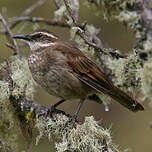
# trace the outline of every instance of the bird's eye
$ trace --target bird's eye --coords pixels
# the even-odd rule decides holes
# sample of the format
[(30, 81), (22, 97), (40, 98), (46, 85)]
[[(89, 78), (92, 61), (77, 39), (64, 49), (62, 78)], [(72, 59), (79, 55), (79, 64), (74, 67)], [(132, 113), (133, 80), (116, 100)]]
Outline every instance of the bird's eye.
[(35, 39), (40, 38), (44, 36), (40, 33), (41, 34), (37, 34), (32, 36), (34, 40)]
[(44, 35), (40, 34), (36, 34), (38, 35), (35, 37), (40, 38)]

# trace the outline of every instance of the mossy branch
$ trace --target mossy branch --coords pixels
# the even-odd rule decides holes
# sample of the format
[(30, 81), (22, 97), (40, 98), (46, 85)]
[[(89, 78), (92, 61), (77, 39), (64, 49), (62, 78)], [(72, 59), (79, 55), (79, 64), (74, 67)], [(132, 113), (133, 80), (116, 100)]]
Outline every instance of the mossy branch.
[[(34, 9), (42, 5), (47, 0), (39, 0), (36, 4), (29, 7), (28, 11), (24, 11), (9, 27), (2, 16), (0, 16), (2, 22), (5, 27), (0, 31), (4, 34), (8, 33), (8, 37), (12, 40), (12, 35), (10, 32), (10, 28), (15, 28), (18, 23), (25, 21), (31, 21), (32, 23), (41, 22), (46, 24), (55, 26), (68, 27), (71, 33), (71, 37), (79, 44), (79, 48), (86, 54), (94, 57), (96, 61), (107, 74), (110, 73), (109, 69), (113, 71), (112, 78), (114, 78), (113, 73), (117, 77), (116, 84), (125, 89), (134, 92), (135, 89), (141, 89), (145, 98), (152, 99), (152, 92), (151, 87), (152, 83), (151, 72), (152, 66), (151, 62), (152, 42), (151, 29), (152, 31), (151, 16), (152, 12), (148, 1), (140, 0), (141, 1), (133, 0), (126, 1), (122, 0), (111, 1), (103, 0), (102, 1), (96, 0), (89, 0), (90, 4), (94, 3), (97, 8), (101, 11), (101, 7), (103, 8), (106, 18), (109, 14), (114, 18), (124, 23), (135, 32), (136, 39), (136, 43), (132, 54), (126, 56), (120, 54), (119, 51), (115, 51), (108, 49), (104, 49), (102, 42), (97, 36), (99, 30), (92, 25), (88, 25), (85, 21), (83, 24), (78, 23), (79, 17), (79, 5), (75, 6), (78, 2), (78, 0), (70, 1), (69, 5), (63, 3), (63, 0), (59, 5), (58, 0), (55, 0), (58, 10), (56, 11), (54, 20), (46, 20), (42, 18), (35, 18), (28, 16)], [(109, 129), (105, 129), (96, 122), (93, 117), (86, 117), (83, 124), (76, 123), (75, 128), (64, 128), (66, 122), (71, 116), (60, 110), (55, 109), (54, 113), (46, 116), (48, 108), (44, 107), (29, 99), (33, 99), (33, 95), (35, 90), (35, 84), (32, 78), (27, 65), (27, 61), (23, 58), (21, 60), (15, 56), (9, 58), (9, 67), (6, 62), (0, 65), (0, 99), (1, 97), (0, 106), (1, 111), (0, 120), (0, 129), (2, 129), (0, 136), (0, 148), (1, 152), (10, 151), (17, 151), (17, 138), (14, 129), (14, 125), (18, 126), (17, 130), (21, 129), (24, 136), (28, 144), (30, 144), (32, 136), (30, 133), (32, 129), (38, 130), (39, 134), (36, 139), (38, 143), (42, 136), (46, 136), (50, 139), (54, 136), (56, 150), (59, 152), (64, 151), (74, 151), (78, 152), (83, 151), (89, 151), (93, 152), (103, 151), (105, 152), (118, 151), (113, 144)], [(20, 54), (14, 41), (9, 47), (16, 51), (18, 55)], [(102, 53), (111, 54), (114, 58), (105, 57)], [(73, 15), (70, 15), (71, 11)], [(60, 21), (64, 18), (64, 21)]]
[(90, 117), (86, 117), (84, 122), (80, 125), (77, 121), (74, 128), (69, 126), (64, 127), (66, 123), (71, 116), (63, 111), (56, 109), (55, 110), (51, 115), (46, 115), (49, 109), (40, 105), (41, 104), (35, 104), (37, 103), (30, 100), (29, 100), (24, 97), (19, 97), (17, 100), (14, 96), (10, 96), (10, 100), (12, 104), (16, 107), (17, 113), (21, 120), (26, 119), (27, 123), (34, 122), (34, 129), (36, 129), (40, 132), (36, 139), (36, 141), (37, 145), (42, 136), (46, 136), (50, 139), (49, 140), (53, 138), (54, 139), (56, 151), (60, 152), (69, 151), (73, 152), (74, 151), (80, 152), (85, 151), (90, 151), (94, 152), (103, 151), (117, 151), (117, 150), (116, 146), (112, 143), (112, 140), (109, 129), (105, 129), (100, 126), (98, 122), (96, 122), (92, 116)]
[[(5, 105), (8, 104), (13, 105), (14, 112), (18, 119), (20, 125), (19, 126), (21, 131), (27, 142), (29, 149), (30, 145), (32, 136), (32, 130), (38, 130), (39, 134), (36, 138), (37, 145), (39, 141), (43, 136), (48, 137), (49, 140), (53, 138), (55, 145), (56, 151), (60, 152), (69, 151), (73, 152), (74, 151), (80, 152), (85, 151), (89, 151), (96, 152), (101, 151), (114, 152), (118, 151), (116, 147), (112, 142), (112, 138), (110, 134), (110, 129), (105, 129), (99, 125), (99, 122), (95, 121), (93, 117), (86, 117), (84, 122), (81, 124), (77, 122), (72, 126), (70, 125), (66, 126), (66, 122), (72, 117), (63, 111), (56, 109), (52, 113), (48, 114), (49, 109), (27, 98), (25, 95), (32, 96), (27, 91), (29, 90), (33, 95), (32, 87), (33, 81), (28, 81), (25, 87), (21, 86), (24, 84), (17, 82), (16, 78), (12, 77), (13, 75), (21, 70), (25, 71), (24, 67), (13, 67), (18, 65), (15, 62), (17, 61), (12, 59), (17, 57), (11, 57), (11, 63), (8, 59), (7, 64), (3, 63), (1, 67), (1, 73), (0, 77), (1, 87), (0, 91), (4, 94), (1, 96), (1, 100), (0, 104), (3, 109), (2, 114), (6, 114), (8, 107)], [(4, 117), (0, 119), (3, 124), (6, 120), (10, 123), (16, 123), (10, 118)], [(10, 142), (7, 143), (9, 136), (5, 142), (9, 145), (10, 149), (12, 146)], [(26, 82), (26, 78), (29, 79), (28, 75), (21, 78)], [(20, 63), (20, 65), (27, 65), (20, 62), (25, 62), (25, 61), (18, 60)], [(4, 134), (9, 134), (9, 129), (8, 131), (6, 127), (7, 133)], [(9, 101), (5, 101), (7, 98)], [(21, 88), (18, 85), (20, 84)]]

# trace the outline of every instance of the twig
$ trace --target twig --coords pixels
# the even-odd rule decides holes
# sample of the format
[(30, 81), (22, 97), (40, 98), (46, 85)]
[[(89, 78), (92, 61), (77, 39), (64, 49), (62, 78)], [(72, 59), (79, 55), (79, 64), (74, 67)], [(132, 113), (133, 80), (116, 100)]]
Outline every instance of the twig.
[(25, 22), (18, 30), (17, 32), (20, 33), (24, 30), (22, 29), (25, 29), (26, 25), (27, 27), (29, 23), (27, 22)]
[(5, 43), (6, 46), (14, 51), (16, 51), (15, 47), (9, 43)]
[(54, 2), (57, 8), (59, 9), (60, 8), (60, 4), (59, 4), (58, 0), (54, 0)]
[[(53, 19), (47, 19), (40, 17), (32, 17), (27, 16), (23, 17), (20, 17), (10, 18), (9, 21), (14, 22), (14, 21), (19, 23), (26, 21), (34, 23), (44, 23), (48, 25), (55, 26), (65, 27), (70, 28), (70, 25), (65, 22), (61, 21), (51, 20)], [(84, 39), (87, 44), (88, 44), (94, 47), (98, 50), (99, 49), (103, 51), (104, 50), (103, 45), (100, 39), (95, 35), (94, 35), (93, 39), (93, 43), (92, 43), (88, 41), (87, 40), (86, 38)], [(123, 58), (127, 56), (123, 55), (122, 55), (117, 52), (116, 52), (113, 50), (109, 51), (109, 52), (111, 55), (117, 57), (115, 58), (120, 58), (118, 57)], [(77, 24), (78, 27), (82, 29), (84, 29), (84, 26), (86, 25), (81, 24)], [(104, 54), (107, 54), (109, 49), (105, 49), (105, 51), (106, 53)], [(82, 35), (81, 32), (80, 34)], [(84, 36), (82, 37), (84, 38)]]
[[(26, 21), (34, 23), (44, 23), (48, 25), (56, 26), (65, 27), (70, 27), (70, 25), (64, 22), (60, 21), (53, 20), (51, 19), (47, 19), (40, 17), (36, 17), (22, 16), (24, 17), (20, 17), (10, 18), (9, 21), (14, 22), (18, 22), (18, 24), (22, 22)], [(81, 26), (80, 24), (79, 26)]]
[(104, 51), (109, 49), (101, 49), (101, 47), (96, 45), (95, 43), (91, 42), (86, 38), (85, 33), (82, 33), (79, 29), (78, 32), (79, 35), (85, 42), (87, 44), (91, 47), (92, 47), (96, 50), (97, 50), (102, 53), (106, 55), (111, 55), (113, 57), (118, 59), (119, 58), (126, 58), (127, 56), (128, 55), (124, 55), (119, 53), (114, 50), (110, 51)]
[(97, 7), (99, 6), (97, 1), (95, 0), (89, 0), (87, 1), (93, 4)]
[[(21, 13), (20, 17), (23, 16), (27, 16), (28, 15), (32, 12), (37, 8), (43, 5), (47, 0), (40, 0), (38, 1), (26, 9)], [(14, 22), (14, 23), (10, 25), (10, 29), (13, 29), (16, 25), (20, 23), (21, 22), (18, 21)], [(4, 32), (4, 31), (3, 30), (3, 32)]]
[(26, 16), (30, 14), (32, 12), (37, 8), (43, 5), (47, 0), (40, 0), (38, 1), (25, 10), (24, 11), (21, 15), (22, 16)]
[[(34, 120), (37, 116), (37, 118), (41, 116), (45, 118), (43, 119), (47, 119), (46, 120), (52, 116), (48, 115), (47, 114), (49, 110), (49, 108), (42, 106), (39, 104), (33, 101), (28, 99), (24, 96), (21, 95), (19, 98), (14, 97), (16, 96), (10, 95), (10, 97), (9, 98), (13, 105), (17, 108), (18, 108), (18, 111), (25, 115), (27, 114), (25, 113), (31, 111), (31, 108), (34, 112), (35, 118), (33, 118)], [(72, 118), (72, 116), (68, 114), (63, 111), (62, 110), (54, 109), (53, 114), (62, 114), (70, 118), (71, 116)], [(23, 118), (23, 115), (22, 116)]]
[[(46, 135), (49, 139), (50, 135), (53, 135), (55, 144), (56, 145), (56, 149), (58, 149), (58, 147), (65, 149), (65, 151), (73, 152), (74, 151), (81, 148), (81, 151), (90, 151), (94, 152), (98, 151), (107, 152), (118, 151), (116, 150), (112, 150), (116, 146), (113, 146), (111, 137), (109, 131), (108, 131), (104, 129), (100, 126), (98, 124), (93, 118), (94, 117), (89, 117), (85, 118), (85, 120), (81, 125), (75, 124), (74, 128), (70, 126), (65, 127), (66, 122), (71, 116), (63, 111), (55, 109), (54, 112), (46, 117), (46, 114), (49, 109), (38, 104), (30, 100), (29, 100), (25, 97), (19, 96), (21, 97), (17, 98), (10, 96), (10, 100), (11, 102), (14, 106), (17, 112), (19, 117), (22, 121), (25, 119), (25, 121), (30, 123), (31, 122), (35, 123), (35, 128), (32, 127), (34, 126), (28, 126), (32, 128), (31, 129), (35, 130), (37, 129), (40, 133), (40, 137)], [(66, 144), (62, 144), (65, 143), (69, 146), (63, 146)], [(98, 134), (99, 136), (96, 135)], [(87, 143), (86, 141), (87, 138)]]
[(103, 45), (100, 39), (99, 40), (99, 36), (98, 38), (95, 34), (93, 37), (93, 43), (94, 43), (99, 47), (102, 49), (103, 49)]
[(69, 14), (72, 19), (75, 26), (77, 27), (77, 22), (75, 18), (72, 10), (69, 5), (67, 0), (63, 0), (64, 3)]
[[(22, 22), (26, 21), (34, 23), (42, 23), (53, 26), (57, 26), (70, 28), (70, 25), (65, 22), (61, 21), (54, 20), (50, 19), (46, 19), (41, 17), (33, 17), (26, 16), (22, 17), (9, 18), (8, 20), (11, 22), (18, 22), (18, 24)], [(102, 49), (103, 47), (103, 45), (100, 39), (95, 35), (93, 38), (93, 42), (99, 47)], [(86, 21), (85, 24), (77, 24), (77, 25), (79, 28), (84, 29), (86, 24)]]
[[(112, 57), (119, 58), (126, 58), (126, 55), (123, 55), (115, 51), (104, 51), (101, 46), (96, 45), (95, 43), (91, 42), (87, 39), (87, 36), (86, 36), (84, 31), (79, 27), (77, 33), (78, 35), (79, 33), (79, 35), (85, 42), (87, 44), (91, 47), (92, 47), (96, 50), (99, 50), (97, 51), (104, 53), (102, 54), (111, 55)], [(69, 14), (73, 21), (74, 25), (74, 26), (78, 27), (77, 22), (75, 19), (74, 15), (71, 8), (70, 7), (67, 1), (68, 0), (63, 0), (64, 3)], [(95, 37), (96, 39), (97, 41), (97, 37)], [(99, 42), (99, 39), (98, 40)]]
[[(56, 26), (65, 27), (69, 28), (71, 27), (68, 23), (61, 21), (54, 20), (50, 19), (46, 19), (41, 17), (34, 17), (25, 16), (21, 17), (17, 17), (9, 18), (8, 20), (11, 22), (18, 22), (18, 24), (24, 22), (28, 21), (26, 22), (39, 23), (43, 23), (47, 25)], [(103, 47), (101, 40), (96, 36), (94, 36), (93, 40), (96, 45), (102, 49)], [(86, 22), (82, 24), (77, 24), (78, 27), (82, 29), (84, 29), (86, 24), (87, 24)], [(6, 32), (2, 31), (0, 33), (4, 33)], [(15, 27), (14, 25), (13, 29)]]
[[(49, 138), (53, 135), (54, 139), (54, 142), (56, 146), (56, 151), (60, 150), (58, 148), (59, 146), (62, 150), (62, 147), (67, 151), (71, 152), (81, 148), (81, 151), (86, 151), (86, 150), (94, 152), (101, 150), (102, 152), (105, 148), (105, 144), (102, 142), (104, 138), (108, 144), (107, 145), (108, 148), (113, 149), (111, 136), (109, 131), (99, 126), (98, 122), (95, 121), (93, 117), (86, 117), (84, 122), (80, 125), (77, 121), (74, 126), (69, 124), (65, 127), (66, 122), (71, 118), (71, 115), (67, 114), (63, 111), (56, 109), (55, 108), (53, 112), (48, 113), (49, 109), (49, 108), (42, 106), (34, 101), (31, 100), (25, 97), (25, 95), (26, 85), (24, 91), (17, 94), (13, 92), (16, 87), (17, 87), (15, 81), (11, 78), (13, 74), (14, 71), (12, 71), (9, 61), (5, 64), (7, 69), (4, 69), (0, 64), (0, 74), (4, 74), (2, 76), (2, 81), (11, 83), (12, 84), (8, 85), (9, 89), (10, 90), (8, 94), (11, 105), (13, 105), (16, 112), (15, 113), (17, 119), (13, 120), (8, 119), (7, 118), (8, 122), (13, 122), (17, 120), (18, 123), (21, 128), (22, 133), (28, 145), (28, 151), (31, 141), (32, 137), (31, 134), (34, 130), (39, 132), (39, 136), (36, 137), (37, 142), (43, 136), (45, 136)], [(4, 103), (2, 107), (3, 109), (7, 108)], [(65, 147), (63, 143), (67, 143), (68, 146)], [(6, 134), (10, 133), (9, 129)], [(7, 79), (6, 78), (6, 74), (7, 76), (8, 74)], [(95, 136), (98, 134), (100, 136)], [(13, 112), (14, 115), (14, 109), (12, 112)], [(86, 140), (87, 138), (87, 142), (86, 144)], [(15, 135), (18, 136), (18, 134)], [(80, 145), (77, 144), (80, 143)], [(15, 127), (11, 128), (12, 129)]]
[[(113, 51), (108, 52), (103, 50), (103, 46), (101, 40), (95, 35), (93, 38), (93, 42), (90, 42), (87, 38), (84, 32), (81, 31), (83, 31), (84, 27), (82, 24), (78, 24), (77, 22), (78, 18), (79, 10), (76, 11), (75, 14), (73, 14), (71, 9), (68, 4), (66, 0), (64, 0), (64, 2), (66, 5), (68, 11), (76, 27), (81, 28), (79, 29), (83, 29), (82, 30), (78, 30), (78, 32), (77, 32), (80, 36), (85, 42), (85, 43), (94, 48), (100, 52), (110, 55), (116, 58), (123, 58), (127, 57), (125, 55), (121, 55), (120, 53)], [(70, 24), (69, 26), (67, 23), (60, 21), (51, 20), (42, 18), (43, 17), (33, 17), (23, 16), (19, 16), (21, 17), (17, 17), (9, 19), (10, 21), (14, 21), (16, 23), (11, 24), (10, 29), (13, 29), (15, 26), (23, 21), (27, 21), (35, 23), (38, 22), (42, 22), (48, 25), (59, 26), (63, 27), (67, 27), (70, 28)], [(41, 3), (37, 3), (38, 5), (35, 4), (30, 7), (24, 11), (21, 15), (23, 15), (31, 13), (36, 7), (40, 6), (40, 4)], [(75, 0), (74, 3), (78, 6), (79, 4), (77, 0)], [(59, 2), (58, 4), (56, 0), (57, 6), (59, 6)], [(1, 33), (3, 33), (6, 31), (1, 31)], [(74, 15), (77, 16), (75, 20), (75, 18)], [(44, 3), (44, 0), (43, 1)], [(42, 3), (41, 4), (42, 6)]]
[(73, 5), (74, 3), (75, 9), (74, 8), (73, 12), (74, 17), (76, 21), (77, 23), (79, 19), (79, 10), (80, 6), (79, 5), (79, 0), (73, 0)]
[[(136, 54), (138, 54), (140, 60), (142, 65), (143, 65), (144, 62), (148, 60), (148, 57), (151, 57), (151, 48), (150, 50), (148, 44), (151, 43), (152, 39), (152, 17), (151, 19), (152, 13), (152, 0), (140, 0), (132, 2), (127, 1), (128, 4), (124, 7), (125, 6), (121, 4), (124, 2), (122, 0), (122, 3), (116, 2), (115, 4), (113, 3), (107, 3), (106, 7), (102, 4), (106, 4), (104, 3), (97, 3), (97, 1), (95, 0), (89, 0), (87, 1), (93, 4), (98, 8), (105, 7), (104, 11), (106, 11), (108, 15), (110, 15), (111, 9), (112, 8), (113, 8), (113, 12), (116, 11), (117, 16), (123, 12), (125, 12), (124, 13), (129, 11), (130, 13), (135, 12), (138, 17), (136, 19), (132, 16), (130, 14), (130, 18), (127, 22), (127, 20), (125, 20), (125, 17), (121, 19), (118, 17), (116, 17), (117, 20), (126, 24), (130, 29), (130, 26), (136, 36), (136, 41), (134, 47)], [(100, 9), (101, 12), (104, 9)], [(112, 17), (115, 17), (115, 15), (113, 16), (112, 14)], [(128, 13), (127, 14), (128, 16)]]
[(0, 19), (6, 31), (6, 35), (7, 35), (9, 39), (11, 44), (13, 45), (15, 49), (14, 48), (14, 53), (16, 56), (17, 54), (20, 59), (21, 59), (21, 54), (19, 50), (18, 46), (15, 40), (16, 39), (11, 38), (13, 37), (13, 35), (6, 21), (0, 12)]

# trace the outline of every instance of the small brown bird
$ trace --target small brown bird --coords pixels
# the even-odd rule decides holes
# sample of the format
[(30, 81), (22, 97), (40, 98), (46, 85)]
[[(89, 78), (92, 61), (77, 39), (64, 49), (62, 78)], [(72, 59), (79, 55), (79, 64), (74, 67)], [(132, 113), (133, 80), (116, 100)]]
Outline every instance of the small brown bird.
[(15, 35), (13, 38), (25, 40), (28, 44), (30, 48), (30, 55), (28, 59), (29, 68), (35, 81), (50, 94), (57, 97), (63, 99), (51, 107), (52, 110), (57, 106), (62, 103), (66, 100), (76, 99), (80, 99), (80, 102), (73, 117), (75, 120), (83, 103), (87, 96), (94, 93), (103, 93), (109, 96), (119, 103), (133, 112), (140, 111), (144, 110), (143, 106), (135, 100), (130, 96), (118, 88), (113, 85), (113, 84), (93, 61), (87, 58), (80, 50), (69, 43), (61, 40), (56, 36), (52, 33), (45, 30), (37, 30), (27, 35), (19, 34)]

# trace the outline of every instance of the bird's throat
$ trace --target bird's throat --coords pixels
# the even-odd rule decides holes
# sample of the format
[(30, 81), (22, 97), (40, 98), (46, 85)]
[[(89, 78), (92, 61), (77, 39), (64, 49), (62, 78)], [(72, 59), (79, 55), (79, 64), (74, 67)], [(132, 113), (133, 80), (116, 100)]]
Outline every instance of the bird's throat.
[(55, 44), (50, 42), (49, 43), (37, 42), (27, 42), (31, 50), (31, 51), (35, 51), (49, 47)]

